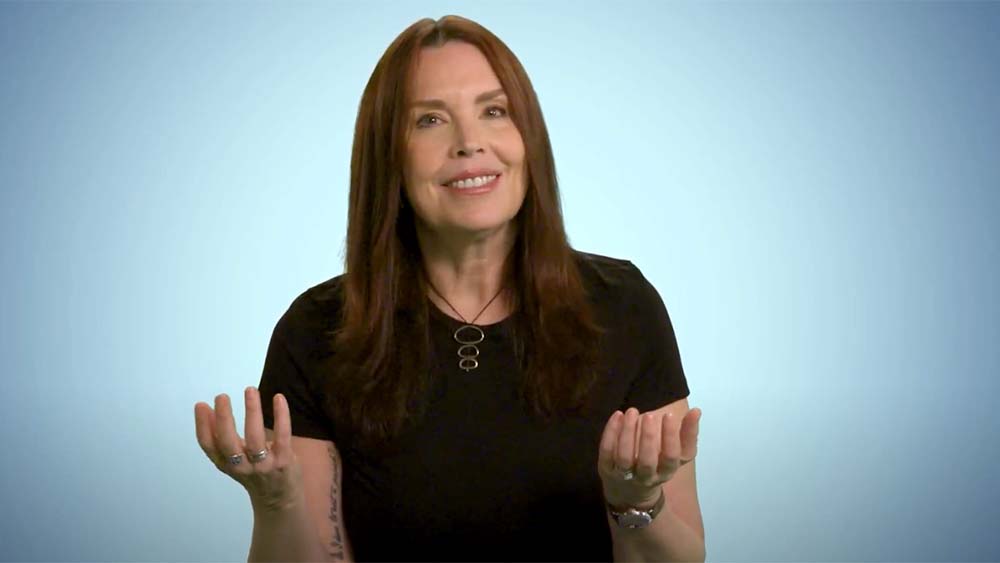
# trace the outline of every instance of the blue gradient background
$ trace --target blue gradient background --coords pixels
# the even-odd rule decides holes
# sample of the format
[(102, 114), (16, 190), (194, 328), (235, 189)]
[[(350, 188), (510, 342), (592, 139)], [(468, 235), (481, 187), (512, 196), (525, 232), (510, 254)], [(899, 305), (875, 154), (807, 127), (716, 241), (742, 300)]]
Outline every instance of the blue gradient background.
[(517, 53), (534, 82), (550, 129), (571, 241), (579, 249), (632, 259), (658, 288), (672, 316), (692, 393), (689, 403), (704, 410), (697, 467), (709, 561), (1000, 560), (997, 416), (1000, 171), (1000, 3), (973, 2), (622, 4), (571, 2), (535, 3), (432, 2), (379, 4), (126, 2), (0, 4), (0, 264), (3, 268), (0, 352), (5, 400), (2, 433), (0, 557), (11, 560), (246, 561), (253, 520), (246, 491), (208, 463), (195, 440), (193, 405), (224, 392), (241, 402), (244, 386), (257, 384), (271, 329), (297, 293), (342, 271), (350, 150), (357, 103), (378, 57), (398, 33), (419, 17), (458, 13), (487, 25)]

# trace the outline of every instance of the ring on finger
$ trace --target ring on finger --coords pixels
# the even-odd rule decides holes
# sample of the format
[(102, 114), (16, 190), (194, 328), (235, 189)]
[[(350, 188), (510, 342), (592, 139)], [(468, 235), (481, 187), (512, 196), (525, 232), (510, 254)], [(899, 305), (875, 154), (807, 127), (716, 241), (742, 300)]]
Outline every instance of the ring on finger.
[(268, 452), (267, 447), (255, 453), (250, 454), (249, 458), (252, 463), (256, 463), (262, 461), (267, 458)]
[(631, 469), (624, 469), (621, 474), (622, 479), (626, 481), (632, 480), (635, 478), (635, 474), (633, 470)]
[(244, 454), (242, 453), (232, 455), (228, 456), (228, 461), (230, 465), (236, 466), (241, 464)]

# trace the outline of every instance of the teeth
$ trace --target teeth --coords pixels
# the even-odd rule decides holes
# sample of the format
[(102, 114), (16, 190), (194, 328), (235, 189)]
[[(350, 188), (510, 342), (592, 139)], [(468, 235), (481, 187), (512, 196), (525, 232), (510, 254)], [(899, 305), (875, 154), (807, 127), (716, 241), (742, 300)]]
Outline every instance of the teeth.
[(468, 188), (479, 187), (490, 182), (498, 176), (496, 175), (489, 175), (487, 176), (483, 176), (452, 182), (447, 185), (453, 188), (463, 189)]

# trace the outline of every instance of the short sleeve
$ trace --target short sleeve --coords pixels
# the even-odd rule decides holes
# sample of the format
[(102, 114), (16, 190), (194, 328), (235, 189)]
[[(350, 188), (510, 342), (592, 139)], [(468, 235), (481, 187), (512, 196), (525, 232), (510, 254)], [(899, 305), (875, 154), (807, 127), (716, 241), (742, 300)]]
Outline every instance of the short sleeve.
[(324, 413), (322, 395), (313, 388), (302, 365), (293, 357), (284, 329), (290, 320), (291, 309), (277, 323), (271, 335), (258, 388), (260, 394), (264, 426), (269, 429), (274, 430), (273, 397), (280, 392), (287, 400), (290, 415), (292, 435), (333, 441), (328, 418)]
[(659, 408), (670, 403), (687, 397), (690, 393), (680, 358), (679, 349), (672, 323), (664, 303), (658, 292), (636, 267), (632, 264), (634, 280), (630, 287), (634, 295), (633, 305), (631, 309), (635, 324), (632, 333), (636, 336), (639, 359), (639, 372), (630, 386), (623, 409), (634, 406), (642, 412)]

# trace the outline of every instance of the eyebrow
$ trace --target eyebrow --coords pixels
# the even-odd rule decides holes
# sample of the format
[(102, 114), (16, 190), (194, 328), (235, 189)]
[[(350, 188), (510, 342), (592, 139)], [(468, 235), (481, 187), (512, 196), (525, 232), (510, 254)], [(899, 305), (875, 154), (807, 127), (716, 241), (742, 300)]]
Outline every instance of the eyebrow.
[[(419, 100), (411, 104), (411, 108), (422, 107), (427, 107), (432, 108), (443, 109), (447, 106), (444, 101), (437, 99), (428, 99), (426, 100)], [(502, 88), (497, 89), (485, 92), (476, 97), (475, 102), (477, 104), (484, 102), (491, 99), (505, 95), (504, 89)]]

